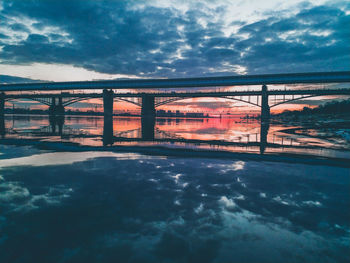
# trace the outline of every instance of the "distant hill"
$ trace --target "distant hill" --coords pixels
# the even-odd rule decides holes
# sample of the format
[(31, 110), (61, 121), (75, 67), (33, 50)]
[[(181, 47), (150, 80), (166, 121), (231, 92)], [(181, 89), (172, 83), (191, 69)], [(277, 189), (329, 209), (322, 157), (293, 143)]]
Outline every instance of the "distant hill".
[(12, 76), (6, 75), (0, 75), (0, 84), (20, 83), (32, 83), (45, 82), (41, 80), (35, 80), (28, 78), (24, 78)]

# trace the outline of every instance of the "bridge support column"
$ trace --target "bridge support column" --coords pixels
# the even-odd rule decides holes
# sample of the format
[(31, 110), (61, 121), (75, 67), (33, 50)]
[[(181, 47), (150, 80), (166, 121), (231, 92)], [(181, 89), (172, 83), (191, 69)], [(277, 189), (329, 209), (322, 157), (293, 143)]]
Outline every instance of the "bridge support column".
[(147, 94), (142, 96), (142, 101), (141, 116), (144, 117), (150, 117), (154, 118), (155, 116), (155, 97), (156, 96)]
[(5, 107), (5, 94), (6, 93), (2, 92), (0, 94), (0, 116), (3, 116), (4, 115)]
[(0, 134), (1, 138), (4, 138), (5, 136), (5, 122), (4, 118), (5, 102), (5, 94), (6, 93), (2, 92), (0, 94)]
[(113, 110), (114, 94), (113, 90), (109, 90), (105, 89), (103, 91), (103, 97), (104, 117), (103, 138), (102, 137), (103, 145), (103, 146), (112, 145), (113, 143)]
[[(49, 115), (53, 116), (64, 115), (64, 111), (65, 111), (62, 100), (62, 97), (58, 97), (58, 101), (57, 102), (56, 97), (52, 97), (51, 100), (51, 104), (49, 108)], [(58, 104), (55, 103), (58, 102)]]
[(104, 116), (108, 116), (112, 117), (113, 115), (113, 108), (114, 94), (113, 90), (109, 90), (105, 89), (103, 91), (103, 102), (104, 112)]
[(268, 98), (267, 86), (265, 85), (262, 86), (262, 90), (261, 111), (261, 121), (264, 122), (269, 121), (270, 117), (270, 110)]
[(56, 99), (57, 98), (53, 97), (51, 99), (51, 105), (49, 107), (49, 115), (53, 115), (51, 116), (55, 115), (56, 105)]
[(142, 96), (141, 121), (141, 126), (142, 139), (147, 140), (153, 140), (154, 138), (155, 119), (156, 115), (155, 106), (155, 95), (146, 94)]
[(62, 102), (62, 97), (59, 97), (58, 100), (58, 105), (56, 105), (55, 112), (56, 115), (64, 115), (65, 110)]

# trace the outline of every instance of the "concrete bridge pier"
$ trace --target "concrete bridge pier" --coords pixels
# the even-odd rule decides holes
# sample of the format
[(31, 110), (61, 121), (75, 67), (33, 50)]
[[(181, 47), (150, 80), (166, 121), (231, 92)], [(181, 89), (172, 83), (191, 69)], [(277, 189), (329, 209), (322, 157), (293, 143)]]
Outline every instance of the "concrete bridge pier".
[(155, 107), (155, 96), (150, 94), (145, 94), (142, 96), (142, 100), (141, 115), (142, 117), (153, 118), (154, 118), (156, 114)]
[[(64, 111), (65, 111), (62, 101), (62, 97), (59, 97), (57, 102), (56, 100), (56, 97), (52, 97), (51, 100), (51, 104), (49, 108), (49, 115), (55, 116), (60, 115), (64, 115)], [(57, 104), (55, 103), (58, 102)]]
[(113, 143), (113, 110), (114, 94), (113, 90), (109, 90), (105, 89), (103, 91), (103, 97), (104, 117), (103, 138), (102, 137), (103, 145), (103, 146), (112, 145)]
[(270, 109), (269, 105), (268, 96), (267, 86), (265, 85), (262, 86), (262, 90), (261, 111), (261, 122), (264, 122), (269, 121), (270, 117)]
[(58, 105), (56, 105), (55, 111), (56, 115), (64, 115), (65, 110), (63, 105), (62, 98), (63, 97), (59, 97), (58, 100)]
[(113, 115), (113, 108), (114, 94), (113, 90), (109, 90), (105, 89), (103, 91), (103, 102), (104, 112), (104, 116), (108, 116), (112, 117)]
[(147, 140), (154, 140), (154, 132), (156, 115), (155, 106), (155, 96), (150, 94), (144, 94), (142, 97), (141, 118), (141, 129), (142, 139)]
[(54, 116), (55, 115), (56, 105), (56, 97), (52, 97), (51, 99), (51, 103), (49, 107), (49, 114), (50, 116)]
[(3, 116), (4, 115), (5, 105), (5, 94), (6, 93), (2, 92), (0, 94), (0, 116)]

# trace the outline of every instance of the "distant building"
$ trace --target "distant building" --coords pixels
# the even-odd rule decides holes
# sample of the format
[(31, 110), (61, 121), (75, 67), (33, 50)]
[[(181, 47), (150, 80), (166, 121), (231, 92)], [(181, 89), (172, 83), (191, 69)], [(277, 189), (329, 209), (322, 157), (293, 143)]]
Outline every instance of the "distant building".
[(164, 110), (157, 110), (156, 115), (160, 117), (166, 117), (167, 116), (167, 112)]
[[(156, 116), (161, 117), (184, 117), (197, 118), (201, 118), (205, 117), (204, 113), (186, 113), (186, 114), (180, 111), (181, 110), (175, 110), (177, 111), (173, 112), (170, 110), (167, 111), (163, 110), (157, 110), (156, 112)], [(208, 116), (208, 115), (209, 114), (205, 115)]]
[(190, 112), (186, 114), (186, 117), (195, 118), (203, 118), (204, 116), (204, 114), (202, 113), (190, 113)]

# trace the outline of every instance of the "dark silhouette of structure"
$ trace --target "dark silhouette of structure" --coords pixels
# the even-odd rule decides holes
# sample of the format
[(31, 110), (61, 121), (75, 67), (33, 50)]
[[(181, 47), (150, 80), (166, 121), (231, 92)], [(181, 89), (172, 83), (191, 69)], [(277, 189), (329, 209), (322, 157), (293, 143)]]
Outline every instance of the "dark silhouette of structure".
[[(5, 101), (20, 99), (28, 99), (40, 102), (48, 106), (54, 129), (63, 125), (62, 121), (57, 120), (64, 115), (66, 106), (81, 101), (93, 98), (103, 98), (104, 127), (103, 140), (104, 145), (109, 145), (113, 143), (113, 109), (114, 100), (125, 101), (141, 107), (142, 139), (147, 140), (154, 140), (155, 120), (157, 107), (176, 101), (191, 98), (212, 97), (244, 102), (261, 108), (261, 144), (265, 145), (269, 126), (270, 108), (293, 101), (311, 97), (333, 95), (350, 95), (350, 89), (321, 89), (287, 90), (268, 90), (267, 84), (293, 84), (316, 83), (341, 83), (350, 82), (350, 71), (344, 72), (332, 72), (285, 74), (255, 75), (219, 77), (172, 79), (149, 79), (127, 80), (97, 81), (61, 82), (12, 84), (0, 84), (0, 119), (4, 116)], [(262, 85), (261, 91), (230, 91), (226, 92), (216, 91), (202, 92), (186, 90), (186, 92), (162, 91), (144, 93), (142, 89), (164, 89), (205, 87), (240, 86), (243, 85)], [(103, 89), (102, 93), (76, 93), (62, 92), (68, 90), (90, 90)], [(271, 96), (282, 96), (284, 98), (271, 104)], [(131, 89), (137, 91), (133, 93), (118, 93), (122, 89)], [(61, 91), (61, 93), (35, 93), (31, 91)], [(250, 97), (256, 97), (256, 102), (252, 101)], [(262, 146), (262, 152), (266, 149)], [(5, 129), (3, 124), (0, 128)], [(22, 93), (12, 93), (18, 91)]]
[[(156, 118), (141, 118), (141, 128), (140, 137), (136, 138), (129, 138), (124, 136), (120, 136), (114, 129), (113, 124), (113, 118), (105, 115), (102, 137), (102, 142), (103, 146), (111, 146), (116, 142), (149, 142), (172, 143), (188, 143), (199, 144), (203, 143), (212, 145), (233, 146), (258, 146), (260, 149), (260, 153), (263, 154), (267, 146), (271, 146), (267, 141), (269, 124), (265, 122), (261, 122), (260, 137), (260, 142), (256, 136), (256, 141), (240, 142), (233, 142), (217, 140), (210, 140), (184, 139), (163, 131), (162, 134), (166, 138), (160, 138), (155, 136), (156, 126)], [(49, 118), (49, 125), (36, 132), (38, 135), (46, 137), (53, 136), (59, 136), (63, 138), (68, 138), (73, 135), (76, 138), (95, 137), (97, 135), (77, 134), (68, 129), (64, 130), (64, 116), (55, 116), (51, 115)], [(1, 139), (5, 139), (6, 131), (4, 117), (0, 117), (0, 131)], [(279, 145), (271, 145), (276, 147)], [(123, 134), (127, 136), (127, 133)]]
[(0, 116), (3, 116), (4, 115), (5, 103), (5, 94), (4, 92), (0, 92)]
[(5, 137), (6, 132), (5, 127), (5, 123), (4, 116), (2, 115), (0, 115), (0, 137), (3, 138)]
[[(316, 96), (331, 95), (350, 95), (350, 89), (336, 89), (288, 90), (278, 90), (268, 91), (267, 84), (294, 84), (317, 83), (339, 83), (350, 82), (350, 71), (343, 72), (331, 72), (309, 73), (254, 75), (196, 78), (170, 79), (148, 79), (126, 80), (96, 81), (60, 82), (38, 83), (0, 84), (0, 114), (3, 114), (5, 101), (17, 99), (31, 99), (40, 102), (49, 106), (50, 115), (63, 115), (65, 106), (84, 100), (94, 98), (103, 98), (105, 116), (113, 114), (113, 100), (115, 99), (132, 103), (141, 107), (141, 115), (145, 117), (155, 117), (156, 107), (172, 102), (188, 98), (211, 97), (224, 98), (232, 100), (244, 102), (261, 108), (261, 119), (264, 120), (268, 119), (270, 115), (270, 108), (285, 103), (292, 101)], [(182, 92), (168, 92), (146, 93), (142, 92), (130, 93), (116, 93), (112, 90), (133, 89), (133, 90), (148, 89), (156, 89), (160, 88), (164, 89), (204, 87), (240, 86), (243, 85), (262, 85), (261, 91), (203, 92), (194, 92), (190, 91)], [(92, 93), (72, 94), (65, 92), (61, 92), (61, 94), (6, 94), (3, 92), (28, 91), (41, 91), (88, 90), (90, 89), (98, 90), (103, 89), (102, 93)], [(269, 96), (283, 95), (283, 100), (273, 105), (269, 105)], [(250, 101), (252, 96), (257, 96), (257, 102)], [(287, 95), (293, 96), (290, 98), (286, 99)]]
[(155, 89), (161, 88), (164, 89), (202, 87), (213, 87), (236, 86), (258, 85), (285, 84), (326, 83), (339, 83), (350, 82), (350, 71), (344, 71), (340, 72), (323, 72), (301, 73), (274, 74), (254, 75), (225, 76), (215, 77), (186, 78), (166, 79), (140, 79), (118, 80), (79, 81), (69, 82), (24, 83), (12, 84), (0, 84), (0, 90), (5, 91), (31, 91), (35, 90), (39, 91), (60, 90), (86, 90), (90, 89), (94, 90), (101, 89)]
[[(34, 100), (49, 106), (49, 111), (50, 115), (63, 115), (65, 111), (64, 107), (77, 102), (93, 98), (103, 98), (104, 111), (104, 115), (112, 115), (114, 110), (113, 105), (114, 100), (125, 101), (141, 107), (141, 115), (145, 117), (155, 116), (156, 108), (165, 104), (189, 98), (201, 98), (205, 97), (222, 98), (230, 100), (243, 102), (261, 108), (261, 119), (268, 119), (270, 115), (270, 109), (282, 104), (311, 97), (333, 95), (350, 95), (350, 89), (319, 89), (297, 90), (273, 90), (269, 91), (266, 85), (263, 85), (261, 91), (239, 91), (219, 92), (215, 91), (207, 92), (185, 92), (178, 93), (172, 92), (144, 93), (116, 93), (112, 90), (104, 89), (102, 93), (63, 93), (59, 94), (39, 93), (30, 94), (26, 93), (18, 94), (10, 94), (0, 93), (0, 114), (4, 114), (4, 102), (19, 99), (27, 99)], [(283, 98), (272, 104), (269, 99), (274, 96), (283, 96)], [(257, 98), (255, 102), (250, 99), (253, 97)]]
[(61, 136), (63, 135), (63, 130), (64, 120), (65, 120), (63, 115), (57, 115), (59, 116), (51, 115), (50, 114), (49, 119), (52, 135), (56, 135)]
[(261, 121), (268, 121), (270, 118), (270, 108), (268, 98), (267, 86), (265, 85), (262, 86), (261, 97)]

